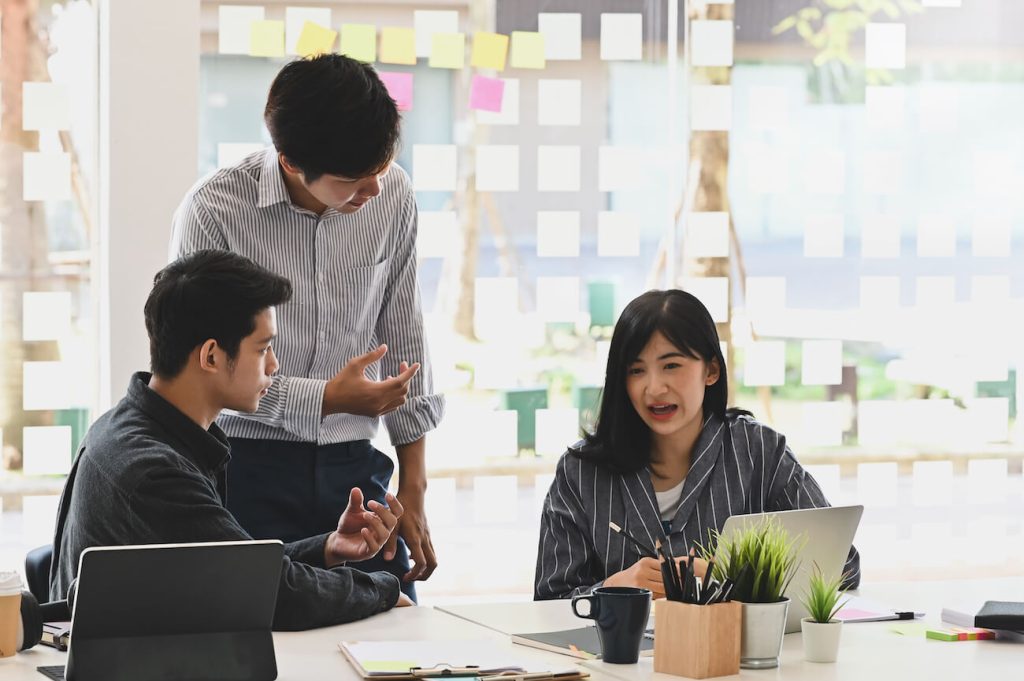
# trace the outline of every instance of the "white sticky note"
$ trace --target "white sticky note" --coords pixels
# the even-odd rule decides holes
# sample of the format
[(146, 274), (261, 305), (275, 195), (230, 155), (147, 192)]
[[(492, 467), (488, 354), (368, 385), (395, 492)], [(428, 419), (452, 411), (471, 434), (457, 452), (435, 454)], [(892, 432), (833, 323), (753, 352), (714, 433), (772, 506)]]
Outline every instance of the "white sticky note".
[(539, 79), (538, 84), (538, 124), (548, 126), (580, 126), (581, 119), (582, 85), (579, 79)]
[(71, 199), (71, 159), (69, 154), (61, 152), (25, 152), (23, 156), (23, 201), (58, 201)]
[[(860, 503), (873, 506), (895, 506), (898, 502), (898, 474), (897, 462), (885, 462), (883, 463), (862, 463), (857, 465), (857, 496)], [(863, 401), (862, 405), (869, 401)]]
[(27, 411), (34, 410), (55, 410), (88, 407), (87, 382), (79, 379), (83, 369), (62, 361), (23, 362), (23, 409)]
[(580, 215), (578, 211), (538, 211), (537, 216), (537, 256), (542, 257), (578, 257), (580, 250)]
[(538, 32), (542, 34), (544, 38), (546, 60), (581, 60), (582, 31), (581, 14), (577, 13), (538, 13)]
[(917, 257), (954, 257), (956, 253), (956, 236), (955, 221), (951, 216), (944, 214), (923, 214), (918, 218), (917, 239)]
[(895, 309), (900, 306), (900, 280), (898, 276), (862, 276), (860, 280), (859, 292), (860, 308), (866, 310)]
[(972, 255), (976, 257), (1009, 257), (1011, 253), (1011, 223), (1008, 218), (1000, 216), (978, 216), (971, 222), (972, 234)]
[(22, 540), (26, 546), (34, 546), (53, 541), (55, 526), (59, 508), (60, 495), (33, 495), (22, 497), (23, 523)]
[[(802, 407), (802, 429), (801, 434), (803, 443), (813, 446), (839, 446), (843, 444), (842, 439), (847, 416), (846, 411), (848, 406), (841, 402), (803, 402)], [(819, 475), (818, 469), (823, 466), (815, 466), (812, 474), (832, 503), (836, 503), (836, 497), (825, 488), (825, 481)], [(811, 469), (809, 465), (804, 469)]]
[(431, 493), (424, 497), (425, 512), (430, 519), (431, 529), (438, 528), (443, 528), (456, 525), (458, 518), (456, 509), (457, 491), (456, 479), (452, 477), (443, 478), (431, 476), (429, 481)]
[(951, 461), (915, 461), (913, 465), (913, 498), (914, 506), (948, 506), (952, 501), (953, 477), (953, 466)]
[(716, 323), (724, 323), (729, 321), (729, 277), (684, 277), (681, 288), (690, 293), (700, 300), (708, 310)]
[(938, 308), (951, 306), (955, 301), (955, 278), (951, 276), (917, 276), (916, 281), (916, 306), (926, 308)]
[(481, 145), (476, 147), (476, 190), (481, 191), (517, 191), (519, 187), (519, 145)]
[(290, 55), (296, 55), (299, 38), (306, 22), (311, 22), (322, 27), (329, 27), (333, 25), (331, 8), (287, 7), (285, 11), (285, 39), (286, 53)]
[(745, 347), (744, 376), (744, 385), (749, 386), (780, 386), (785, 384), (785, 341), (757, 341), (749, 344)]
[(581, 162), (580, 157), (581, 151), (579, 146), (564, 146), (538, 145), (537, 187), (538, 191), (579, 191), (580, 187)]
[(637, 257), (640, 251), (639, 232), (639, 221), (635, 214), (623, 212), (601, 211), (598, 214), (598, 242), (597, 251), (599, 257)]
[(995, 397), (993, 398), (974, 398), (967, 401), (967, 432), (975, 434), (985, 442), (1006, 442), (1009, 438), (1009, 398)]
[(417, 236), (417, 255), (421, 258), (445, 258), (452, 254), (453, 244), (459, 243), (459, 228), (457, 215), (454, 211), (420, 211), (418, 215)]
[(924, 133), (936, 134), (951, 133), (957, 130), (958, 125), (959, 91), (952, 87), (935, 85), (926, 85), (921, 87), (918, 94), (918, 129)]
[(805, 156), (804, 175), (804, 190), (813, 194), (836, 196), (845, 193), (846, 179), (846, 155), (839, 149), (819, 149)]
[(874, 86), (868, 85), (865, 90), (865, 109), (868, 126), (875, 129), (902, 129), (904, 125), (906, 104), (906, 87), (896, 85), (882, 86)]
[(265, 19), (265, 10), (263, 6), (243, 6), (221, 5), (218, 10), (219, 25), (218, 42), (218, 49), (221, 54), (229, 54), (246, 55), (250, 54), (251, 38), (251, 24), (255, 21), (261, 21)]
[(71, 309), (72, 302), (70, 292), (59, 291), (57, 292), (24, 292), (23, 297), (23, 310), (22, 341), (62, 340), (71, 333)]
[(788, 92), (785, 88), (776, 86), (757, 86), (750, 88), (748, 104), (748, 124), (752, 130), (777, 130), (786, 128), (789, 122), (789, 111)]
[(695, 131), (726, 131), (731, 129), (733, 104), (732, 95), (732, 87), (728, 85), (695, 85), (690, 88), (691, 102), (691, 129)]
[(901, 246), (901, 225), (899, 216), (888, 214), (864, 215), (861, 226), (861, 255), (865, 258), (896, 258), (900, 256)]
[(781, 194), (787, 192), (789, 188), (789, 174), (790, 160), (784, 149), (760, 145), (750, 145), (747, 155), (747, 181), (749, 190), (755, 194)]
[(456, 165), (457, 151), (455, 145), (413, 145), (413, 186), (416, 191), (456, 191), (457, 179)]
[(641, 148), (628, 146), (600, 146), (598, 152), (598, 179), (599, 191), (610, 191), (636, 189), (644, 186), (644, 153)]
[(865, 28), (865, 64), (867, 68), (896, 69), (903, 69), (906, 65), (906, 25), (901, 23), (868, 23)]
[(1011, 299), (1011, 280), (1009, 276), (1003, 275), (975, 275), (971, 277), (971, 291), (970, 298), (973, 304), (982, 304), (991, 303), (993, 308), (991, 312), (996, 313), (997, 317), (987, 316), (991, 319), (998, 318), (998, 310), (1003, 309)]
[(813, 214), (806, 216), (804, 226), (804, 256), (810, 258), (843, 258), (845, 237), (844, 216), (840, 213), (831, 213), (829, 214)]
[(54, 130), (69, 130), (71, 122), (71, 109), (68, 89), (63, 85), (50, 82), (23, 82), (23, 129), (27, 131)]
[(688, 215), (688, 223), (684, 250), (687, 257), (703, 258), (708, 257), (728, 257), (730, 244), (729, 225), (729, 212), (695, 212)]
[(414, 25), (417, 57), (429, 57), (432, 49), (433, 37), (435, 33), (453, 34), (459, 32), (459, 19), (457, 11), (451, 11), (415, 10), (414, 15)]
[(748, 276), (746, 280), (745, 293), (745, 302), (748, 313), (758, 315), (770, 315), (785, 309), (786, 303), (786, 277), (760, 276)]
[(1016, 196), (1020, 185), (1019, 174), (1017, 170), (1017, 159), (1013, 152), (1003, 150), (977, 148), (972, 153), (972, 175), (974, 191), (979, 197), (1005, 199)]
[(869, 151), (864, 154), (864, 192), (872, 195), (895, 196), (902, 192), (904, 176), (904, 158), (901, 153), (884, 151)]
[(515, 522), (517, 513), (518, 478), (514, 475), (502, 476), (473, 476), (473, 493), (474, 523), (479, 524), (495, 524)]
[(643, 56), (643, 40), (642, 13), (602, 13), (600, 24), (600, 59), (605, 60), (641, 60)]
[(218, 168), (224, 168), (235, 165), (251, 154), (264, 149), (265, 145), (261, 143), (218, 143), (217, 147), (218, 151)]
[(535, 414), (535, 437), (537, 454), (543, 456), (557, 456), (565, 452), (568, 447), (580, 439), (579, 412), (577, 408), (551, 408), (547, 409), (536, 409)]
[(734, 27), (732, 21), (720, 20), (699, 20), (691, 22), (691, 65), (696, 66), (731, 66), (733, 62)]
[(543, 320), (549, 322), (575, 322), (580, 313), (580, 277), (542, 277), (537, 278), (536, 296), (538, 316)]
[(805, 340), (802, 344), (802, 368), (801, 381), (803, 385), (839, 385), (842, 381), (842, 340)]
[(72, 462), (72, 431), (70, 426), (45, 426), (43, 427), (25, 427), (23, 431), (24, 475), (68, 475)]
[(500, 112), (493, 112), (482, 110), (475, 110), (477, 123), (492, 125), (517, 125), (519, 121), (520, 97), (520, 81), (516, 78), (505, 78), (504, 83), (504, 89), (502, 101), (502, 107)]
[(1008, 463), (1006, 459), (973, 459), (968, 462), (967, 480), (968, 484), (968, 502), (973, 505), (987, 505), (991, 503), (1005, 503), (1008, 490)]
[(504, 337), (508, 332), (510, 321), (515, 319), (519, 313), (518, 280), (514, 277), (478, 277), (475, 282), (474, 299), (474, 333), (481, 340)]

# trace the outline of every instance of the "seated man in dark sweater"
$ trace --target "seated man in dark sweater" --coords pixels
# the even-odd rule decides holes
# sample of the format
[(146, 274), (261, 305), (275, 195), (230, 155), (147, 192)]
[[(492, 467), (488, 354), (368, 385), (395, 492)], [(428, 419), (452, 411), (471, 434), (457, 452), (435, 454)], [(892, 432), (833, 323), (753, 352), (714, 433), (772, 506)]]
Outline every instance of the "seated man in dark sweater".
[[(200, 251), (172, 263), (157, 274), (144, 311), (150, 343), (152, 375), (139, 372), (131, 378), (126, 397), (94, 423), (84, 439), (60, 500), (51, 573), (51, 599), (62, 599), (76, 575), (81, 552), (92, 546), (243, 540), (251, 539), (224, 506), (225, 470), (230, 457), (228, 438), (214, 422), (221, 410), (255, 411), (278, 366), (271, 344), (276, 334), (276, 306), (288, 302), (292, 290), (289, 281), (238, 255), (223, 251)], [(399, 579), (386, 572), (365, 573), (343, 565), (348, 561), (364, 561), (377, 553), (396, 526), (403, 509), (390, 493), (385, 505), (372, 500), (364, 508), (361, 490), (355, 488), (334, 532), (286, 544), (274, 619), (275, 630), (298, 630), (352, 621), (412, 602), (400, 592)]]

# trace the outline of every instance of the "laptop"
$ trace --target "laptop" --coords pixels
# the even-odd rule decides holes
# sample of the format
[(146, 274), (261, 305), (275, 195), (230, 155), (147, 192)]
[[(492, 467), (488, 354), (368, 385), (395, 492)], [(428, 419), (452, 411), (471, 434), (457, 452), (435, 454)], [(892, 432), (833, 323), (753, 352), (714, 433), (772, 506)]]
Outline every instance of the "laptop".
[(788, 532), (791, 538), (805, 535), (807, 539), (799, 558), (799, 566), (785, 594), (790, 598), (785, 632), (790, 633), (800, 631), (800, 620), (809, 615), (799, 600), (809, 584), (810, 575), (816, 562), (825, 575), (838, 575), (842, 573), (852, 543), (863, 512), (863, 505), (817, 508), (732, 516), (727, 519), (720, 534), (726, 537), (737, 530), (759, 522), (765, 517), (775, 517)]
[(278, 675), (271, 631), (284, 550), (279, 540), (89, 548), (81, 554), (65, 677), (70, 681), (100, 679), (107, 681), (169, 681), (177, 678), (193, 681), (271, 681)]

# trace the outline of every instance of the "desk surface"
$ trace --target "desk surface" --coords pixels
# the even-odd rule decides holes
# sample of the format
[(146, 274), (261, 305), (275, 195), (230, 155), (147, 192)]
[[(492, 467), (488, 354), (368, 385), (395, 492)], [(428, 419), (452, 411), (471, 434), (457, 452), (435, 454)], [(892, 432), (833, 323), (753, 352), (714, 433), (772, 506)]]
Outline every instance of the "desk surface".
[[(454, 606), (442, 610), (427, 607), (398, 609), (360, 622), (301, 633), (275, 633), (274, 638), (281, 681), (358, 681), (358, 677), (336, 648), (341, 640), (454, 639), (488, 640), (514, 648), (516, 657), (533, 659), (550, 668), (572, 665), (572, 658), (512, 645), (505, 634), (514, 632), (556, 630), (583, 624), (571, 614), (567, 601)], [(891, 622), (845, 624), (837, 664), (816, 664), (803, 661), (800, 634), (785, 636), (781, 667), (775, 670), (742, 672), (737, 678), (814, 680), (957, 679), (1001, 679), (1019, 675), (1024, 663), (1024, 645), (994, 641), (941, 642), (918, 637), (904, 637), (890, 631)], [(861, 590), (861, 595), (898, 607), (926, 610), (926, 622), (937, 622), (942, 606), (975, 605), (986, 599), (1024, 600), (1024, 579), (971, 582), (921, 582), (872, 585)], [(0, 661), (0, 677), (5, 681), (41, 681), (35, 666), (64, 664), (67, 655), (39, 645), (31, 650)], [(674, 681), (680, 678), (653, 673), (651, 658), (644, 658), (636, 665), (609, 665), (599, 662), (583, 662), (597, 681)]]

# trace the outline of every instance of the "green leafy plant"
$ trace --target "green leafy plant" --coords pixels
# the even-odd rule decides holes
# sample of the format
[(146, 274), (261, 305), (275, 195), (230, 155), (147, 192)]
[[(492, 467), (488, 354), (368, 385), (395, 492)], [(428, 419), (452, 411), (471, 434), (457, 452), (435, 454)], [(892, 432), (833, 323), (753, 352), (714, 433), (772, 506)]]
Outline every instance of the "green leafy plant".
[(840, 588), (844, 578), (843, 574), (833, 578), (826, 578), (815, 562), (808, 586), (801, 598), (801, 602), (808, 612), (811, 619), (817, 623), (830, 623), (836, 614), (849, 600), (840, 601), (844, 591)]
[(730, 597), (734, 600), (750, 603), (770, 603), (782, 601), (799, 565), (799, 554), (806, 543), (806, 536), (791, 538), (785, 528), (774, 518), (770, 516), (726, 536), (714, 531), (710, 533), (710, 550), (702, 547), (701, 554), (707, 561), (714, 555), (713, 577), (718, 580), (731, 579), (735, 584)]

